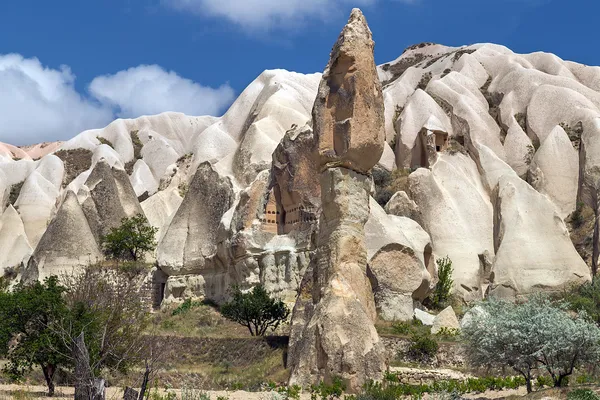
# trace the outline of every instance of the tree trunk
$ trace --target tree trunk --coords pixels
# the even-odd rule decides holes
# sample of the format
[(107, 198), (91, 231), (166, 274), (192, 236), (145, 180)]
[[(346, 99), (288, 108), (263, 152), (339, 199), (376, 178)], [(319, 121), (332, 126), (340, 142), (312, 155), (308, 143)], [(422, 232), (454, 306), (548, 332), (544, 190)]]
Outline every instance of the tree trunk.
[(53, 380), (54, 374), (56, 370), (56, 366), (52, 364), (47, 364), (49, 365), (41, 365), (48, 389), (48, 396), (50, 397), (54, 396), (55, 390), (55, 386)]
[(105, 400), (105, 383), (104, 379), (94, 377), (91, 369), (88, 351), (84, 341), (84, 333), (82, 332), (75, 341), (73, 351), (73, 355), (75, 362), (75, 400)]
[(145, 394), (147, 389), (149, 378), (151, 371), (147, 363), (146, 364), (146, 368), (144, 374), (142, 383), (139, 395), (138, 400), (143, 400)]
[(527, 393), (532, 393), (532, 384), (531, 377), (526, 377), (526, 385)]
[(554, 387), (563, 387), (564, 382), (565, 384), (565, 378), (568, 376), (566, 375), (560, 374), (557, 379), (555, 379), (554, 383)]

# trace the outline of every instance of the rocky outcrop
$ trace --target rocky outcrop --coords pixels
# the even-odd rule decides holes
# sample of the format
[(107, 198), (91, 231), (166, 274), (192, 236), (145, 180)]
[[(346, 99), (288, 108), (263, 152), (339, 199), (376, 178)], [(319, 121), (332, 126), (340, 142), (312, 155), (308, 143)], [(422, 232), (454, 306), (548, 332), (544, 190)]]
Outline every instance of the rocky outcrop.
[(575, 284), (580, 284), (591, 279), (589, 269), (585, 263), (577, 253), (571, 241), (565, 224), (548, 198), (536, 191), (516, 175), (507, 174), (502, 176), (494, 193), (496, 238), (495, 239), (496, 255), (492, 269), (494, 276), (490, 295), (512, 298), (521, 295), (526, 295), (540, 290), (551, 291), (559, 291)]
[(432, 324), (431, 333), (436, 334), (444, 329), (455, 330), (460, 329), (460, 324), (454, 311), (452, 307), (448, 306), (438, 314), (435, 317)]
[(315, 261), (313, 265), (312, 306), (307, 306), (305, 298), (300, 297), (293, 314), (298, 314), (298, 320), (292, 322), (292, 353), (290, 383), (305, 386), (322, 381), (330, 381), (336, 376), (341, 376), (351, 390), (356, 390), (370, 379), (380, 380), (386, 367), (384, 349), (374, 326), (376, 311), (371, 285), (366, 275), (367, 257), (364, 226), (369, 217), (369, 206), (371, 178), (365, 174), (378, 162), (383, 150), (383, 107), (380, 84), (377, 78), (373, 61), (373, 44), (370, 31), (360, 10), (354, 9), (332, 52), (330, 62), (321, 82), (319, 93), (313, 109), (313, 123), (319, 146), (316, 159), (323, 170), (320, 177), (322, 213), (320, 218)]
[(90, 226), (99, 244), (101, 237), (109, 233), (111, 229), (119, 227), (123, 218), (127, 218), (139, 214), (144, 214), (133, 188), (125, 171), (115, 167), (111, 167), (102, 159), (95, 165), (83, 186), (79, 189), (78, 197)]
[(232, 205), (234, 198), (233, 188), (230, 179), (219, 175), (207, 161), (199, 166), (190, 184), (189, 189), (181, 205), (177, 211), (157, 248), (157, 259), (158, 265), (167, 275), (172, 276), (194, 274), (202, 274), (213, 268), (212, 257), (217, 253), (217, 240), (220, 221), (222, 216)]
[(33, 252), (33, 249), (28, 241), (23, 223), (19, 215), (12, 205), (9, 205), (0, 218), (0, 250), (0, 276), (4, 275), (5, 270), (11, 269), (15, 272), (21, 267), (27, 265), (29, 258)]
[(23, 275), (23, 280), (27, 281), (40, 280), (52, 275), (59, 275), (64, 272), (68, 272), (75, 268), (95, 262), (103, 258), (98, 245), (84, 213), (74, 192), (68, 191), (55, 217), (46, 230), (28, 263)]
[(384, 110), (382, 94), (373, 55), (374, 45), (371, 32), (359, 10), (355, 10), (332, 50), (329, 63), (322, 78), (313, 110), (314, 131), (318, 141), (318, 161), (321, 169), (333, 166), (340, 166), (366, 174), (381, 158), (384, 148), (385, 135), (383, 125), (383, 116)]
[(416, 222), (407, 218), (388, 215), (372, 197), (370, 203), (370, 215), (365, 227), (368, 262), (368, 275), (374, 292), (378, 315), (385, 320), (412, 320), (415, 302), (422, 302), (434, 287), (436, 272), (430, 237)]
[(484, 186), (475, 163), (468, 157), (460, 153), (455, 155), (443, 154), (431, 169), (420, 168), (409, 176), (411, 195), (421, 211), (423, 227), (431, 236), (433, 252), (441, 257), (449, 256), (453, 263), (454, 292), (467, 301), (482, 299), (485, 291), (483, 285), (487, 277), (482, 275), (479, 255), (487, 252), (493, 256), (494, 252), (493, 227), (493, 210), (487, 190)]
[(401, 217), (406, 217), (412, 219), (421, 225), (421, 214), (417, 205), (413, 200), (409, 198), (409, 197), (405, 191), (400, 191), (395, 193), (385, 206), (385, 211), (389, 214), (395, 215)]

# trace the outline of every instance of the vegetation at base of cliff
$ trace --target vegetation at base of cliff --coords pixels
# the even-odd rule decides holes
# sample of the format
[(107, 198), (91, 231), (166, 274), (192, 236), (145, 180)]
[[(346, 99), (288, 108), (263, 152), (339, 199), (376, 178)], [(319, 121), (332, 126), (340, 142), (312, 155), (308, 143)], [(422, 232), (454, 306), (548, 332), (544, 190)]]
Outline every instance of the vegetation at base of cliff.
[(429, 307), (436, 310), (440, 310), (445, 308), (448, 306), (451, 299), (451, 293), (453, 285), (453, 281), (452, 277), (453, 271), (452, 262), (448, 256), (436, 259), (436, 262), (438, 270), (438, 281), (431, 295), (430, 294), (424, 303)]
[(414, 398), (421, 398), (424, 394), (447, 393), (452, 393), (456, 395), (471, 393), (482, 393), (488, 390), (494, 390), (515, 389), (525, 385), (525, 380), (521, 377), (494, 377), (470, 378), (463, 380), (442, 380), (429, 384), (413, 385), (400, 382), (396, 374), (388, 373), (382, 382), (371, 382), (364, 386), (363, 391), (358, 395), (347, 397), (347, 399), (354, 400), (393, 400), (398, 399), (404, 396), (410, 396)]
[(251, 290), (245, 293), (241, 291), (239, 287), (235, 286), (231, 288), (232, 301), (226, 303), (221, 306), (221, 312), (224, 317), (238, 323), (243, 326), (247, 327), (252, 336), (264, 336), (268, 330), (275, 331), (282, 322), (286, 321), (290, 313), (289, 309), (282, 301), (271, 298), (265, 289), (261, 285), (257, 285)]
[(577, 312), (585, 312), (587, 316), (600, 325), (600, 278), (596, 277), (590, 282), (587, 282), (579, 286), (575, 286), (563, 293), (564, 300), (567, 301), (571, 310)]
[(470, 363), (475, 367), (496, 368), (510, 367), (526, 380), (528, 393), (532, 391), (532, 380), (535, 371), (545, 371), (551, 377), (555, 387), (560, 387), (566, 384), (567, 379), (577, 368), (587, 365), (593, 365), (600, 361), (600, 329), (583, 310), (574, 316), (569, 311), (569, 303), (562, 301), (553, 301), (541, 295), (529, 296), (526, 301), (514, 303), (495, 299), (490, 299), (480, 303), (478, 312), (473, 312), (468, 324), (464, 324), (461, 335), (465, 343), (465, 351)]
[(146, 254), (155, 250), (157, 244), (155, 238), (158, 229), (150, 225), (144, 214), (138, 214), (132, 217), (122, 219), (119, 227), (111, 229), (109, 234), (102, 238), (102, 244), (103, 250), (107, 257), (118, 260), (125, 261), (131, 260), (135, 262), (142, 262)]

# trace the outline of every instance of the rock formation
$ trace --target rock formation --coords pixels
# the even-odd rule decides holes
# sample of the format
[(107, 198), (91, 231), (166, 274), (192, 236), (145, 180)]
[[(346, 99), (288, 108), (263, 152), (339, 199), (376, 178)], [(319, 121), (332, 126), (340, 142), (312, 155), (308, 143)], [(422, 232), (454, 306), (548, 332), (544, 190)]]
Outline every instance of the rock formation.
[(23, 274), (23, 280), (28, 281), (37, 279), (41, 280), (52, 275), (59, 275), (64, 272), (69, 272), (76, 268), (101, 259), (102, 255), (85, 215), (74, 192), (68, 191), (56, 216), (49, 225), (30, 259), (28, 264)]
[(313, 271), (311, 316), (303, 313), (304, 299), (300, 298), (298, 312), (305, 326), (302, 330), (295, 326), (292, 336), (291, 384), (309, 385), (323, 380), (327, 382), (339, 375), (353, 391), (371, 379), (381, 379), (386, 366), (382, 345), (374, 326), (376, 312), (371, 285), (366, 275), (367, 257), (364, 226), (369, 217), (369, 197), (371, 178), (367, 174), (379, 159), (383, 151), (383, 107), (380, 84), (377, 78), (373, 58), (373, 43), (370, 30), (360, 10), (355, 9), (333, 48), (328, 66), (323, 76), (313, 110), (313, 124), (318, 145), (316, 160), (321, 169), (320, 181), (322, 206)]
[[(360, 23), (349, 23), (334, 50), (336, 55), (324, 74), (302, 74), (279, 70), (264, 71), (242, 92), (222, 117), (188, 116), (173, 112), (114, 121), (102, 129), (88, 130), (63, 143), (43, 143), (25, 148), (0, 143), (0, 270), (12, 275), (20, 264), (25, 277), (56, 273), (101, 257), (98, 238), (125, 217), (141, 211), (158, 230), (159, 250), (148, 261), (157, 260), (155, 305), (191, 297), (207, 297), (218, 302), (225, 300), (230, 283), (249, 288), (260, 283), (272, 294), (293, 305), (299, 290), (292, 328), (292, 351), (314, 312), (312, 273), (322, 276), (318, 289), (329, 280), (315, 264), (319, 217), (335, 238), (333, 205), (321, 205), (322, 196), (335, 204), (349, 204), (340, 214), (354, 216), (357, 227), (364, 225), (367, 273), (375, 299), (361, 300), (369, 319), (375, 310), (381, 319), (410, 319), (411, 309), (419, 307), (436, 280), (435, 258), (449, 256), (453, 263), (453, 293), (467, 303), (490, 295), (514, 298), (536, 291), (554, 291), (590, 279), (600, 259), (600, 83), (600, 68), (573, 63), (545, 53), (517, 54), (502, 46), (487, 43), (456, 47), (425, 43), (409, 47), (396, 60), (374, 67), (368, 29)], [(384, 210), (363, 191), (374, 188), (377, 201), (388, 201)], [(352, 202), (340, 199), (343, 182)], [(374, 185), (363, 179), (373, 166)], [(351, 228), (347, 233), (360, 238), (360, 229)], [(321, 193), (321, 179), (328, 193)]]
[[(234, 195), (230, 179), (219, 175), (207, 161), (199, 166), (190, 185), (186, 195), (157, 248), (157, 261), (163, 271), (173, 277), (178, 276), (199, 275), (201, 280), (206, 281), (202, 277), (208, 273), (207, 279), (214, 268), (218, 268), (214, 261), (214, 257), (217, 251), (217, 238), (221, 216), (232, 206)], [(195, 295), (204, 296), (204, 287)], [(169, 288), (169, 281), (166, 289), (174, 292), (173, 288)], [(182, 280), (178, 277), (173, 282)], [(207, 286), (213, 282), (206, 282)]]

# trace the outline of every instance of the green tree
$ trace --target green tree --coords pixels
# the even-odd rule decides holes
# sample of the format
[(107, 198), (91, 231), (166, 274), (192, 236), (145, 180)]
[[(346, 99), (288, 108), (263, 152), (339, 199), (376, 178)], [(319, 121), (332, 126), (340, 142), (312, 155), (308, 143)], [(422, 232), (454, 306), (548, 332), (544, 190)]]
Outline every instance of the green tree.
[[(69, 310), (65, 303), (63, 295), (66, 289), (59, 284), (57, 277), (49, 277), (43, 283), (37, 282), (31, 285), (18, 284), (12, 292), (0, 292), (0, 355), (7, 358), (8, 363), (3, 369), (15, 379), (20, 378), (27, 372), (38, 366), (42, 369), (48, 388), (48, 395), (52, 396), (55, 390), (54, 375), (59, 366), (70, 366), (70, 351), (59, 332), (58, 327), (70, 319)], [(71, 320), (70, 325), (77, 322)]]
[(102, 243), (105, 254), (112, 259), (123, 260), (143, 261), (146, 253), (153, 251), (156, 247), (155, 235), (158, 229), (150, 225), (143, 214), (138, 214), (129, 218), (123, 218), (119, 227), (111, 229), (110, 233), (102, 238)]
[(466, 346), (466, 353), (473, 365), (488, 367), (501, 367), (508, 365), (525, 378), (528, 392), (532, 390), (532, 372), (538, 368), (544, 368), (551, 376), (556, 387), (562, 386), (567, 376), (571, 375), (574, 369), (587, 363), (594, 363), (600, 360), (600, 330), (584, 312), (574, 316), (567, 312), (567, 304), (563, 302), (552, 302), (543, 296), (537, 295), (522, 303), (515, 303), (491, 299), (480, 304), (477, 312), (472, 312), (470, 320), (463, 326), (462, 333)]
[(564, 294), (564, 298), (570, 305), (570, 309), (574, 311), (584, 311), (600, 326), (600, 278), (595, 277), (592, 282), (587, 282), (582, 285), (573, 288)]
[(448, 256), (438, 259), (436, 261), (438, 269), (438, 281), (433, 292), (429, 297), (430, 306), (435, 309), (441, 309), (445, 307), (450, 299), (453, 283), (452, 275), (453, 273), (452, 262)]
[(280, 324), (288, 318), (290, 311), (282, 301), (271, 298), (264, 288), (260, 285), (254, 287), (251, 291), (244, 293), (236, 286), (232, 286), (232, 300), (221, 307), (221, 312), (223, 316), (242, 325), (247, 327), (252, 336), (263, 336), (270, 327), (274, 331)]

